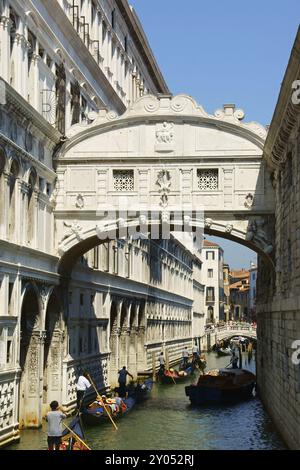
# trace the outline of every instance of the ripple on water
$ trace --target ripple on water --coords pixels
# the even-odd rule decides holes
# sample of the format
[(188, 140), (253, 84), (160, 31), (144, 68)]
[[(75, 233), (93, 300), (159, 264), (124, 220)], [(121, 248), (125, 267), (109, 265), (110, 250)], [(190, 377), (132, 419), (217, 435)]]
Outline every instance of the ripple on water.
[[(97, 427), (86, 428), (86, 440), (93, 449), (104, 450), (154, 450), (202, 450), (206, 449), (215, 450), (224, 450), (235, 449), (239, 450), (252, 449), (284, 449), (285, 447), (275, 430), (270, 419), (263, 408), (260, 401), (256, 399), (230, 406), (191, 407), (184, 389), (187, 384), (163, 385), (155, 384), (150, 398), (144, 405), (138, 405), (122, 419), (118, 421), (119, 430), (115, 432), (110, 423)], [(41, 449), (46, 448), (46, 436), (45, 431), (24, 431), (21, 443), (12, 447), (16, 449)], [(228, 362), (228, 358), (217, 358), (211, 353), (207, 355), (209, 368), (224, 367)], [(247, 368), (255, 371), (255, 365), (253, 361)]]

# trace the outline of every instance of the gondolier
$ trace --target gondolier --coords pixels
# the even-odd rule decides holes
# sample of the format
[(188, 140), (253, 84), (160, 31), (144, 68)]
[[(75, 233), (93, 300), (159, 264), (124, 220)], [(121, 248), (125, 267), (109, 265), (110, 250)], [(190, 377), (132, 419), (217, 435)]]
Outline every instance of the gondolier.
[(122, 366), (124, 367), (118, 372), (119, 376), (118, 380), (119, 384), (119, 391), (120, 397), (125, 397), (126, 395), (126, 386), (127, 376), (130, 376), (133, 380), (133, 376), (127, 371), (126, 366)]
[(184, 367), (185, 365), (186, 367), (188, 363), (189, 353), (187, 347), (186, 346), (182, 352), (183, 362)]
[(194, 360), (198, 358), (199, 356), (199, 349), (196, 343), (195, 343), (192, 349), (193, 358)]
[(83, 372), (79, 377), (78, 379), (77, 386), (77, 410), (80, 411), (84, 396), (88, 388), (91, 387), (91, 384), (87, 377), (89, 377), (88, 376), (87, 372)]
[(159, 375), (163, 375), (165, 368), (165, 360), (163, 352), (161, 352), (158, 358), (159, 364), (160, 365), (158, 373)]

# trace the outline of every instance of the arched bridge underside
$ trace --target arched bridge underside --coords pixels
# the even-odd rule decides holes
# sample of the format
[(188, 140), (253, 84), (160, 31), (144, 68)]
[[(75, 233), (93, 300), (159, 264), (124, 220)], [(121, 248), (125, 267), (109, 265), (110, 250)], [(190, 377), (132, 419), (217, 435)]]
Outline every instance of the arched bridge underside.
[(241, 336), (245, 338), (258, 340), (257, 339), (256, 329), (239, 329), (233, 330), (235, 329), (231, 329), (229, 330), (219, 330), (221, 331), (215, 330), (214, 332), (210, 333), (210, 345), (211, 347), (215, 345), (218, 341), (227, 340), (232, 339), (230, 338)]
[(168, 231), (193, 231), (195, 237), (203, 228), (206, 233), (227, 238), (245, 245), (266, 257), (272, 265), (274, 222), (274, 196), (270, 175), (262, 159), (262, 151), (266, 134), (265, 128), (257, 123), (242, 123), (243, 112), (235, 109), (234, 105), (226, 105), (213, 116), (208, 114), (189, 97), (184, 95), (155, 97), (148, 94), (140, 99), (121, 116), (105, 110), (89, 116), (91, 123), (83, 125), (76, 125), (71, 128), (67, 140), (56, 156), (56, 167), (58, 176), (56, 200), (56, 245), (60, 258), (59, 273), (68, 274), (79, 256), (107, 239), (135, 236), (138, 231), (151, 238), (168, 237)]

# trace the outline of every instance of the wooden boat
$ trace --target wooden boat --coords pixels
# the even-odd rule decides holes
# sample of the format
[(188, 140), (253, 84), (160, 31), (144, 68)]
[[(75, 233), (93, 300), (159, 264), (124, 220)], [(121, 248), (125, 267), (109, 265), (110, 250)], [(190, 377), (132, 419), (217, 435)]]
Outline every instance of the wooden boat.
[[(110, 419), (107, 414), (103, 407), (99, 401), (96, 400), (86, 408), (83, 409), (81, 413), (81, 417), (84, 424), (89, 425), (97, 425), (102, 424), (106, 422), (110, 422)], [(125, 406), (122, 405), (117, 412), (115, 406), (114, 399), (110, 399), (106, 398), (106, 409), (111, 415), (114, 421), (122, 417), (126, 414), (133, 408), (136, 403), (136, 399), (132, 397), (127, 398), (123, 399), (123, 403)]]
[(85, 438), (83, 430), (80, 416), (76, 416), (68, 426), (69, 429), (65, 429), (63, 432), (61, 441), (60, 450), (84, 451), (91, 450), (84, 442)]
[(162, 373), (164, 374), (158, 373), (157, 376), (159, 381), (164, 384), (172, 384), (181, 383), (188, 379), (192, 374), (194, 370), (192, 366), (189, 366), (188, 368), (183, 371), (178, 371), (170, 369), (171, 370), (166, 370)]
[(240, 369), (227, 369), (225, 368), (213, 370), (199, 377), (197, 385), (192, 385), (185, 387), (185, 394), (189, 397), (192, 404), (197, 405), (212, 403), (229, 403), (253, 397), (253, 390), (255, 385), (256, 379), (255, 375), (248, 370)]
[(143, 402), (149, 398), (153, 387), (153, 380), (151, 379), (147, 379), (141, 384), (137, 384), (133, 390), (129, 389), (128, 394), (129, 397), (132, 397), (137, 401), (135, 402), (139, 403)]
[(230, 348), (218, 348), (217, 351), (217, 355), (221, 357), (224, 356), (231, 356), (232, 354), (232, 352)]

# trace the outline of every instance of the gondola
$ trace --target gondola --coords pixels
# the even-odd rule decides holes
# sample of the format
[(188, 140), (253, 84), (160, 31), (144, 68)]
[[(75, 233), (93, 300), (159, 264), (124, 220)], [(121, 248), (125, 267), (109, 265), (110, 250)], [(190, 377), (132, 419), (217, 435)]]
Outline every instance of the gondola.
[(218, 348), (217, 350), (217, 354), (219, 357), (226, 356), (231, 356), (232, 354), (232, 352), (230, 348)]
[(58, 450), (79, 451), (84, 451), (91, 450), (84, 442), (85, 438), (84, 433), (82, 427), (81, 420), (80, 416), (76, 416), (68, 426), (63, 432), (61, 440), (60, 449)]
[[(111, 413), (111, 415), (114, 421), (122, 417), (130, 411), (136, 404), (144, 401), (149, 398), (153, 383), (152, 379), (147, 379), (142, 383), (132, 387), (130, 386), (127, 387), (127, 397), (123, 398), (123, 402), (122, 406), (116, 408), (114, 401), (114, 398), (106, 398), (106, 410)], [(96, 399), (91, 405), (84, 409), (83, 409), (81, 414), (83, 422), (88, 425), (97, 425), (111, 420), (101, 405)], [(119, 392), (119, 388), (115, 388), (115, 392)]]
[(190, 378), (190, 377), (193, 373), (194, 369), (190, 364), (184, 371), (177, 371), (172, 369), (163, 371), (164, 372), (158, 372), (157, 377), (160, 382), (164, 384), (174, 384), (181, 383)]
[(148, 399), (150, 397), (153, 386), (153, 380), (151, 379), (147, 379), (141, 384), (137, 384), (133, 389), (133, 390), (129, 388), (128, 393), (128, 397), (133, 397), (136, 401), (137, 403), (141, 403)]
[[(107, 413), (101, 405), (99, 401), (95, 400), (92, 404), (85, 408), (81, 411), (81, 417), (84, 424), (89, 425), (97, 425), (102, 424), (106, 422), (110, 422), (110, 419)], [(123, 399), (124, 406), (119, 407), (119, 411), (112, 411), (113, 399), (106, 399), (106, 409), (111, 415), (114, 421), (118, 420), (129, 412), (133, 408), (136, 403), (136, 399), (131, 396), (127, 398)]]
[(247, 370), (241, 369), (217, 369), (200, 376), (196, 385), (192, 385), (185, 387), (185, 392), (193, 405), (227, 403), (232, 403), (253, 397), (253, 390), (255, 386), (256, 378), (254, 374)]

